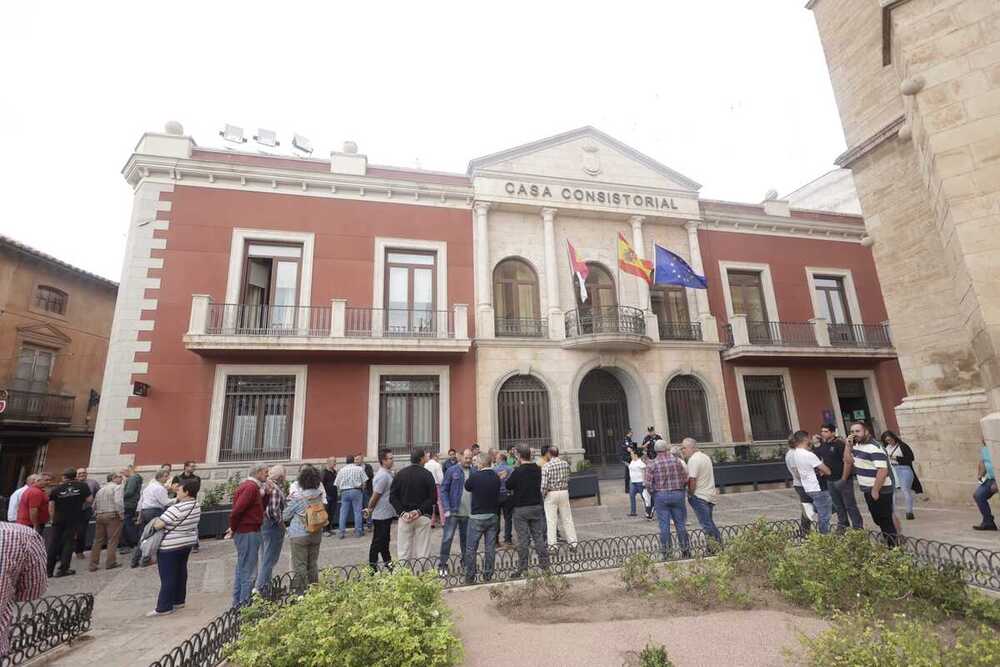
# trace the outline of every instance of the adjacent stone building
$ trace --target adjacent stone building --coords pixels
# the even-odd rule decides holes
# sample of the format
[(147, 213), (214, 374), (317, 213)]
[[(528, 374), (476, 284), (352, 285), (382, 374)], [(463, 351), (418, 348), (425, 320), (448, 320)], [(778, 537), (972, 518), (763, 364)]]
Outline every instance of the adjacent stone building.
[(849, 149), (835, 161), (853, 172), (888, 310), (908, 396), (895, 410), (903, 436), (914, 447), (922, 480), (933, 496), (965, 501), (972, 491), (979, 444), (984, 437), (1000, 458), (1000, 186), (1000, 3), (990, 0), (811, 0), (806, 6), (813, 11), (819, 29)]

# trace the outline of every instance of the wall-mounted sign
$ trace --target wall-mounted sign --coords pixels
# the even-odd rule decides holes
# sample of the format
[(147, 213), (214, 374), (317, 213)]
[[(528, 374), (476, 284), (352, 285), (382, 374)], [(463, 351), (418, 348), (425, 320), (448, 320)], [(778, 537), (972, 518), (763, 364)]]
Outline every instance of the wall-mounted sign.
[(148, 396), (150, 386), (146, 383), (135, 381), (133, 384), (133, 390), (132, 395), (140, 397), (144, 397)]
[(588, 438), (592, 438), (596, 437), (596, 431), (594, 430), (587, 430), (586, 433), (586, 437)]
[(853, 410), (853, 420), (864, 420), (866, 417), (866, 412), (863, 410)]
[(542, 184), (507, 181), (504, 185), (504, 190), (508, 195), (536, 199), (559, 200), (581, 203), (593, 203), (598, 205), (634, 208), (647, 208), (657, 210), (675, 210), (679, 208), (673, 198), (607, 190), (597, 190), (589, 188), (551, 186)]

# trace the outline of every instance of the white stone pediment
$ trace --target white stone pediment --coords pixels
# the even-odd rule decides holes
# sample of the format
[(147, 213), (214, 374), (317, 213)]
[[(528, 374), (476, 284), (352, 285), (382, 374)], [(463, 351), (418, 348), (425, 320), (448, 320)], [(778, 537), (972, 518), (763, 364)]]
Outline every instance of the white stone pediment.
[(694, 194), (701, 186), (696, 182), (592, 127), (582, 128), (475, 159), (470, 162), (468, 171), (471, 176), (488, 175), (505, 175), (516, 177), (553, 179), (597, 186), (625, 186), (674, 191)]

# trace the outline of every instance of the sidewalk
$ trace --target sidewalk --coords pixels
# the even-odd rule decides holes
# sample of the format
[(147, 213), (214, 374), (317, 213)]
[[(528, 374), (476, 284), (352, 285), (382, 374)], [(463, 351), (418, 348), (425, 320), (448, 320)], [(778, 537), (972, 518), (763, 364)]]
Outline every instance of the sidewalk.
[[(229, 607), (235, 558), (234, 548), (230, 541), (206, 540), (198, 553), (191, 556), (189, 567), (188, 603), (185, 609), (167, 617), (145, 618), (144, 614), (153, 608), (159, 585), (156, 567), (133, 569), (126, 567), (111, 571), (86, 572), (87, 561), (74, 560), (75, 576), (49, 580), (48, 596), (82, 591), (95, 593), (94, 629), (68, 651), (62, 651), (43, 664), (62, 665), (102, 664), (109, 666), (147, 666)], [(980, 533), (970, 529), (980, 519), (975, 507), (947, 507), (917, 500), (915, 521), (903, 521), (903, 531), (907, 535), (1000, 551), (1000, 533)], [(628, 516), (628, 499), (619, 480), (601, 481), (603, 506), (575, 507), (573, 511), (579, 539), (656, 533), (658, 522)], [(718, 525), (744, 524), (761, 517), (771, 520), (797, 519), (801, 508), (791, 488), (719, 496), (715, 516)], [(320, 567), (366, 563), (370, 537), (355, 538), (349, 530), (346, 539), (324, 538), (320, 556)], [(275, 570), (276, 574), (290, 570), (287, 545)], [(432, 545), (440, 546), (441, 528), (432, 531)], [(688, 513), (688, 527), (698, 528), (693, 512)], [(870, 523), (864, 503), (859, 497), (862, 516)], [(453, 554), (458, 552), (458, 539), (454, 539)]]

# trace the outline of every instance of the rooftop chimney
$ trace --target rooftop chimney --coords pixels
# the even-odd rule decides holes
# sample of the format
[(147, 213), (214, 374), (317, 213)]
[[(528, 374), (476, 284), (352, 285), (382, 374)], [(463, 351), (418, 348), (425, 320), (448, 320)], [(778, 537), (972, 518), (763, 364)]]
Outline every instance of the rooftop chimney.
[(357, 152), (358, 148), (356, 143), (352, 141), (344, 141), (341, 152), (331, 151), (331, 173), (335, 173), (351, 175), (365, 175), (367, 170), (367, 157)]

